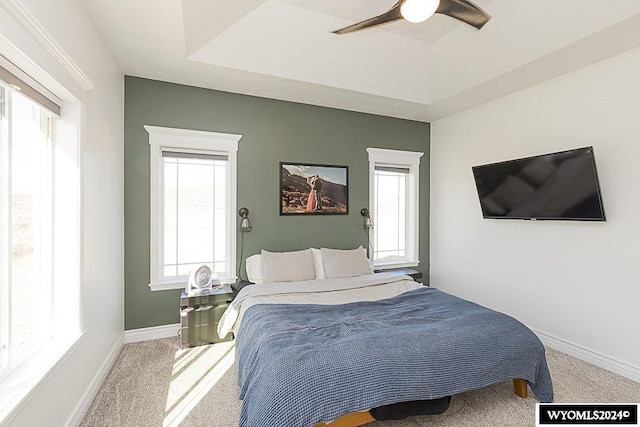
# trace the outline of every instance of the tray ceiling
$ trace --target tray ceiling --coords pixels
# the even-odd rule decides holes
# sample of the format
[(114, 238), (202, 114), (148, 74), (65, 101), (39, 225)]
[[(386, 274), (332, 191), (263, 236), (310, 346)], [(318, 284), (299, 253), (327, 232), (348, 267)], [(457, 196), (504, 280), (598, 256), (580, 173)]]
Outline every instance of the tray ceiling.
[(640, 45), (640, 3), (636, 0), (479, 0), (475, 2), (493, 16), (492, 20), (480, 31), (445, 16), (437, 15), (420, 24), (401, 22), (342, 36), (334, 35), (331, 31), (383, 12), (396, 2), (385, 0), (135, 0), (81, 0), (126, 74), (208, 88), (423, 121), (432, 121), (607, 58)]

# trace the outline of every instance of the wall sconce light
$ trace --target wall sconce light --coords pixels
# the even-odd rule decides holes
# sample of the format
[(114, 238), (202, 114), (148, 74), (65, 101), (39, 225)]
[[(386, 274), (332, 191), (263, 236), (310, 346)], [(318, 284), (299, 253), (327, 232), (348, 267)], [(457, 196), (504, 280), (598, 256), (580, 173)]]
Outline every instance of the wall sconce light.
[(241, 274), (241, 266), (243, 261), (244, 243), (244, 233), (252, 231), (252, 227), (251, 223), (249, 219), (249, 210), (245, 207), (239, 208), (238, 214), (241, 218), (239, 229), (241, 233), (240, 259), (240, 261), (238, 264), (237, 278), (241, 281), (243, 280)]
[(240, 224), (239, 229), (242, 233), (246, 232), (250, 232), (252, 231), (252, 227), (251, 223), (249, 219), (249, 210), (245, 207), (243, 207), (239, 209), (238, 213), (241, 218), (242, 218)]
[(367, 208), (363, 208), (360, 213), (364, 218), (363, 227), (368, 230), (369, 229), (373, 229), (374, 227), (373, 221), (371, 219), (369, 210)]

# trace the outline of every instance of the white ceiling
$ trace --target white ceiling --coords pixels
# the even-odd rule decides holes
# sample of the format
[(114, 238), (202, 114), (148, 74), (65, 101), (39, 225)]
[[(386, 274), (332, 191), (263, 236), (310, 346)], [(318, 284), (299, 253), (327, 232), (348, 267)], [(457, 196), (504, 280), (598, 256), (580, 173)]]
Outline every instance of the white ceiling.
[(384, 12), (394, 4), (394, 0), (81, 0), (126, 74), (226, 91), (424, 121), (432, 121), (596, 62), (640, 45), (640, 0), (476, 0), (493, 18), (481, 31), (445, 16), (436, 15), (420, 25), (401, 22), (346, 35), (333, 35), (331, 31)]

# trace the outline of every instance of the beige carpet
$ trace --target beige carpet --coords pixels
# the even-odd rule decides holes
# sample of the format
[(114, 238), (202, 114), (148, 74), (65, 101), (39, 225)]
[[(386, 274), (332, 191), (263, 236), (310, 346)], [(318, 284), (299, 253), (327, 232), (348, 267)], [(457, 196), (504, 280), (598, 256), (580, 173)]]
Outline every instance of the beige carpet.
[[(177, 339), (162, 339), (125, 345), (114, 367), (108, 376), (80, 426), (226, 426), (237, 426), (240, 408), (234, 363), (234, 349), (231, 342), (179, 351)], [(415, 417), (403, 420), (371, 423), (367, 427), (400, 427), (427, 426), (431, 427), (526, 426), (535, 426), (535, 398), (520, 399), (513, 392), (512, 383), (509, 381), (478, 390), (454, 396), (448, 411), (441, 415)], [(640, 384), (554, 350), (547, 349), (547, 357), (554, 384), (556, 402), (640, 402)]]

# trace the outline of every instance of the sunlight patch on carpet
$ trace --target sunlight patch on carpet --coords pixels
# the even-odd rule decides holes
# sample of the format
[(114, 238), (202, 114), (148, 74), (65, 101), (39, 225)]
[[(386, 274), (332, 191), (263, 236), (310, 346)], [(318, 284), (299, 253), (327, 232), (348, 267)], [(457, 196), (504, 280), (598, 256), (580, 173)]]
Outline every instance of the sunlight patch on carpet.
[(165, 416), (162, 427), (169, 427), (178, 426), (198, 404), (232, 366), (235, 361), (235, 349), (233, 341), (205, 346), (201, 346), (176, 352), (175, 360), (172, 373), (172, 378), (169, 388), (165, 410)]

